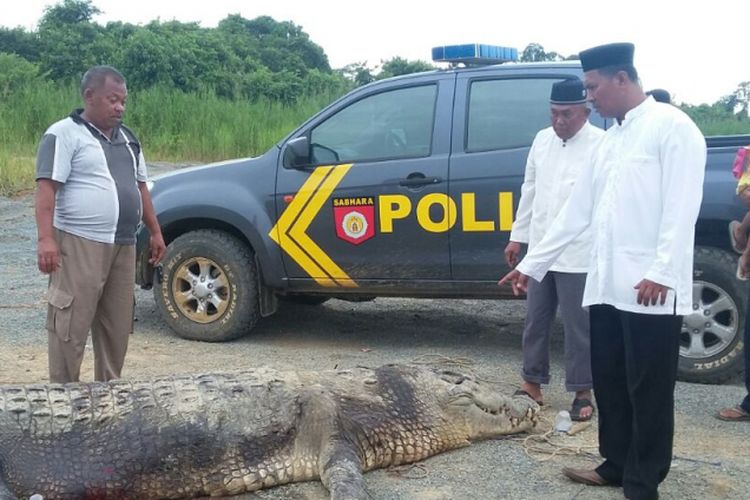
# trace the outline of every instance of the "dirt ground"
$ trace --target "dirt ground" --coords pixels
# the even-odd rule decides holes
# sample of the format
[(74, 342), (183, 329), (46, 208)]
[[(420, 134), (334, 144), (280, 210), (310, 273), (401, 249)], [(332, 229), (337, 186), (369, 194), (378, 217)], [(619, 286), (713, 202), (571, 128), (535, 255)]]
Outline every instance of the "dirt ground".
[[(332, 300), (320, 306), (283, 305), (277, 314), (264, 320), (248, 335), (231, 343), (212, 344), (183, 340), (168, 329), (159, 317), (150, 291), (137, 291), (137, 321), (126, 360), (125, 377), (142, 379), (160, 374), (222, 371), (269, 365), (283, 369), (324, 369), (416, 360), (438, 362), (447, 359), (472, 365), (481, 375), (496, 382), (503, 391), (512, 392), (518, 384), (521, 359), (520, 339), (525, 311), (523, 301), (379, 299), (366, 304)], [(557, 323), (551, 347), (553, 383), (546, 387), (543, 421), (534, 435), (484, 442), (429, 459), (416, 467), (368, 473), (365, 480), (375, 499), (534, 498), (622, 499), (622, 489), (584, 487), (565, 480), (558, 471), (565, 465), (594, 466), (598, 461), (595, 421), (572, 436), (547, 434), (557, 411), (569, 408), (571, 396), (563, 390), (562, 329)], [(750, 498), (750, 454), (746, 451), (750, 436), (750, 424), (723, 423), (712, 417), (718, 407), (739, 402), (744, 390), (739, 381), (719, 386), (677, 383), (675, 457), (671, 473), (661, 488), (662, 498)], [(47, 375), (46, 333), (44, 327), (46, 279), (37, 272), (35, 262), (35, 237), (31, 196), (12, 199), (0, 198), (0, 271), (6, 291), (0, 295), (0, 383), (45, 383)], [(325, 489), (317, 482), (279, 487), (243, 498), (319, 499), (328, 498)], [(92, 380), (92, 356), (88, 348), (81, 379)]]

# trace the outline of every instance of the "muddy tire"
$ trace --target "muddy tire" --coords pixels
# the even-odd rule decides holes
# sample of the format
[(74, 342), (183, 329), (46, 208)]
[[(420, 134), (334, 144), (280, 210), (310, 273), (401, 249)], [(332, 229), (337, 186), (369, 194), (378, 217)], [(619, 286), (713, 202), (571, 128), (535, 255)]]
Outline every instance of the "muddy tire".
[(712, 384), (721, 383), (733, 378), (743, 369), (743, 329), (746, 318), (747, 292), (747, 284), (735, 278), (737, 255), (716, 248), (696, 247), (694, 261), (693, 314), (684, 316), (680, 342), (680, 355), (678, 369), (678, 379), (685, 381)]
[(259, 318), (257, 274), (252, 252), (242, 241), (224, 232), (215, 230), (198, 230), (181, 235), (170, 243), (163, 259), (161, 283), (155, 284), (154, 289), (155, 303), (165, 321), (179, 336), (187, 339), (211, 342), (229, 341), (245, 335), (253, 328)]

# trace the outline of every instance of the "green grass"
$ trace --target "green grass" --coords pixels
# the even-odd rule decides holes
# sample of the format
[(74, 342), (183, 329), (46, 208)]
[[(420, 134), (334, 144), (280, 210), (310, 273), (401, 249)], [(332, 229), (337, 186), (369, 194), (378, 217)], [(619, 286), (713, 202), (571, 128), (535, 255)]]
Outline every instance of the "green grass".
[[(275, 102), (230, 101), (216, 97), (211, 91), (189, 94), (172, 89), (157, 87), (130, 95), (124, 122), (135, 131), (142, 143), (147, 161), (213, 161), (261, 154), (338, 95), (322, 95), (303, 98), (293, 105), (285, 105)], [(75, 86), (56, 86), (42, 81), (0, 101), (0, 195), (7, 195), (32, 188), (34, 183), (34, 158), (37, 144), (47, 127), (81, 105)]]
[(21, 91), (0, 100), (0, 195), (10, 195), (17, 192), (33, 188), (36, 146), (44, 131), (50, 124), (68, 114), (75, 105), (75, 91), (71, 89), (59, 89), (46, 81), (24, 87)]
[(19, 149), (11, 151), (0, 146), (0, 195), (7, 196), (27, 190), (33, 187), (34, 183), (34, 151), (32, 147), (25, 151)]
[[(187, 94), (167, 87), (156, 87), (144, 91), (132, 92), (128, 102), (125, 121), (138, 135), (143, 145), (147, 161), (206, 162), (261, 154), (292, 130), (338, 96), (333, 94), (301, 98), (295, 105), (288, 105), (267, 101), (230, 101), (216, 97), (211, 91)], [(34, 187), (34, 160), (36, 145), (47, 127), (81, 105), (77, 89), (74, 85), (56, 85), (50, 82), (38, 81), (9, 96), (0, 97), (0, 195), (8, 195)], [(700, 129), (707, 135), (750, 134), (750, 121), (710, 116), (696, 116)]]
[(277, 141), (336, 97), (334, 96), (321, 96), (304, 99), (292, 106), (271, 102), (228, 101), (217, 97), (209, 92), (187, 94), (165, 89), (153, 89), (135, 96), (129, 101), (126, 122), (140, 137), (148, 160), (193, 160), (207, 161), (256, 155), (265, 152)]
[(711, 119), (703, 120), (698, 122), (699, 127), (705, 136), (720, 135), (727, 135), (750, 134), (750, 120), (739, 120), (728, 118), (724, 119)]

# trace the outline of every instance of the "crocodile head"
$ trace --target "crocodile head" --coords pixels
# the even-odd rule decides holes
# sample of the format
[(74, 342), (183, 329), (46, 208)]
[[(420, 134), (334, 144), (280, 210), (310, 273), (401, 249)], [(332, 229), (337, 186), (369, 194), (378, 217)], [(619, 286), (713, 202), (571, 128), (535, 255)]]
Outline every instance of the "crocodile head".
[(467, 440), (473, 440), (526, 431), (534, 427), (538, 420), (539, 406), (528, 397), (518, 396), (505, 396), (489, 383), (478, 378), (467, 371), (453, 368), (441, 369), (435, 368), (422, 373), (422, 384), (431, 396), (439, 408), (445, 420), (455, 433)]

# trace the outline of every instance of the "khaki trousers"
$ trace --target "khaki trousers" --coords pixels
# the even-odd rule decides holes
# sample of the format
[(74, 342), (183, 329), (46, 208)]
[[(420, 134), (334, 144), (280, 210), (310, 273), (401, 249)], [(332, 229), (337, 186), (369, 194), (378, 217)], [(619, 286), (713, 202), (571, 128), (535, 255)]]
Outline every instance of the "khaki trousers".
[(95, 363), (95, 380), (102, 381), (120, 378), (130, 334), (133, 329), (134, 303), (135, 245), (118, 245), (95, 242), (55, 229), (55, 236), (60, 252), (60, 268), (50, 275), (47, 322), (50, 382), (63, 383), (78, 381), (88, 334), (91, 330)]

